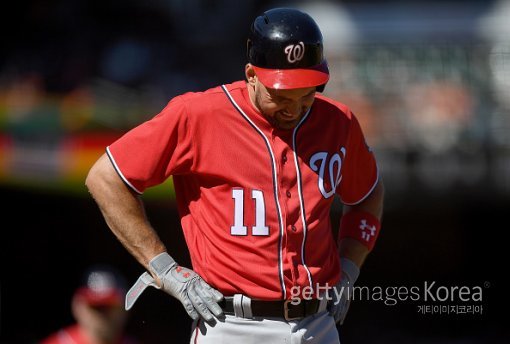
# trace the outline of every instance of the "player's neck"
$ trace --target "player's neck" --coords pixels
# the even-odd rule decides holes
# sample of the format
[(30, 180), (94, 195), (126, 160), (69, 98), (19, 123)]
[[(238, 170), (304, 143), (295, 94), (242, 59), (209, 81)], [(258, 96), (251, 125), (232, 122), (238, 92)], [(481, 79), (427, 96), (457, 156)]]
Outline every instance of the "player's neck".
[(248, 94), (251, 106), (258, 112), (261, 113), (263, 113), (257, 105), (255, 92), (255, 88), (251, 85), (248, 83), (246, 83), (247, 91), (248, 89)]

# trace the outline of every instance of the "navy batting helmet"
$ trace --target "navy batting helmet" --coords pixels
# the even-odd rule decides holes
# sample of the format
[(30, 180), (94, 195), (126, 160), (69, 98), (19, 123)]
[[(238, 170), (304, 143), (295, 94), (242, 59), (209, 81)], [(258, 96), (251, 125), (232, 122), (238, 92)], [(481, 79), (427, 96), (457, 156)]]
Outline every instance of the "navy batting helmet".
[(311, 16), (299, 10), (290, 8), (277, 8), (265, 12), (254, 20), (247, 42), (247, 61), (254, 66), (255, 73), (261, 82), (267, 87), (277, 89), (291, 89), (317, 86), (320, 92), (329, 80), (329, 72), (327, 63), (323, 55), (323, 39), (322, 34), (318, 26)]

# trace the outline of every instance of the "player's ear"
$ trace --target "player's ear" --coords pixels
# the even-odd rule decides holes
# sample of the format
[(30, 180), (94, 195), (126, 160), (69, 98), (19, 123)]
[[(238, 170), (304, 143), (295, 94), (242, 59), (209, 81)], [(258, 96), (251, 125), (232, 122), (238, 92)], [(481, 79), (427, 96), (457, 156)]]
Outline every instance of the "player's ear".
[(255, 71), (252, 65), (248, 63), (245, 67), (245, 76), (248, 82), (251, 86), (255, 86), (256, 82), (256, 76)]

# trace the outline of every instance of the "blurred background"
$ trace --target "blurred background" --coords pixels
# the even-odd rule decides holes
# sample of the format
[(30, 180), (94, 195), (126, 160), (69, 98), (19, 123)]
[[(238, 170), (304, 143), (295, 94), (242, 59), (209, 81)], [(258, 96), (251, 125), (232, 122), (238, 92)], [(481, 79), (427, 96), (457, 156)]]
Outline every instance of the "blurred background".
[[(510, 191), (510, 1), (303, 1), (113, 0), (36, 0), (11, 2), (0, 11), (0, 187), (3, 219), (0, 243), (0, 343), (33, 343), (72, 321), (69, 301), (83, 271), (92, 263), (113, 263), (133, 283), (143, 269), (115, 240), (85, 188), (84, 179), (92, 163), (103, 153), (106, 146), (132, 127), (158, 113), (172, 97), (187, 91), (197, 91), (244, 78), (245, 41), (251, 20), (262, 11), (277, 6), (292, 6), (304, 9), (314, 17), (323, 31), (332, 77), (324, 93), (349, 105), (361, 122), (367, 141), (376, 153), (387, 190), (383, 230), (377, 245), (362, 271), (358, 285), (375, 287), (423, 286), (426, 280), (444, 286), (482, 287), (483, 299), (475, 301), (449, 300), (434, 304), (458, 306), (480, 305), (484, 311), (464, 314), (420, 314), (421, 300), (401, 302), (392, 306), (376, 301), (354, 301), (347, 320), (340, 330), (342, 343), (509, 343), (510, 333), (505, 323), (509, 304), (504, 282), (509, 260), (506, 253)], [(155, 290), (148, 290), (130, 312), (128, 331), (144, 343), (186, 343), (191, 323), (179, 303)], [(144, 194), (148, 215), (175, 258), (183, 265), (190, 264), (174, 203), (171, 181)], [(331, 217), (337, 224), (342, 205), (337, 203)]]

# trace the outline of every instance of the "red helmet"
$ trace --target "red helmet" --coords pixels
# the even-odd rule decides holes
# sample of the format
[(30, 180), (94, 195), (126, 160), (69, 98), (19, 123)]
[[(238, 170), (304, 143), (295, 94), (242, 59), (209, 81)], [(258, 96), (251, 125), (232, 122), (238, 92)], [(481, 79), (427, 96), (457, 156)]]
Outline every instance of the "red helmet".
[(315, 21), (307, 14), (296, 9), (288, 8), (277, 8), (265, 12), (253, 21), (247, 43), (247, 54), (248, 62), (253, 65), (258, 79), (267, 87), (277, 89), (286, 89), (303, 88), (316, 86), (318, 91), (322, 91), (329, 79), (329, 72), (327, 63), (323, 55), (323, 39), (321, 31)]

